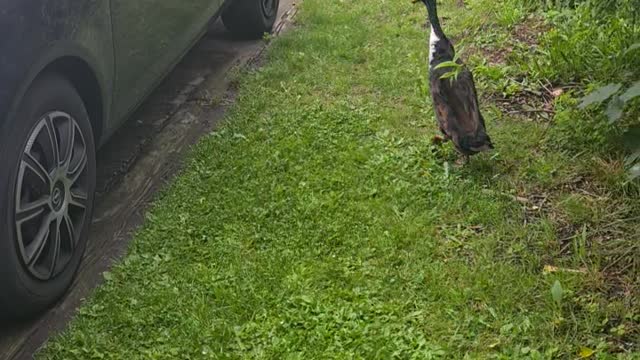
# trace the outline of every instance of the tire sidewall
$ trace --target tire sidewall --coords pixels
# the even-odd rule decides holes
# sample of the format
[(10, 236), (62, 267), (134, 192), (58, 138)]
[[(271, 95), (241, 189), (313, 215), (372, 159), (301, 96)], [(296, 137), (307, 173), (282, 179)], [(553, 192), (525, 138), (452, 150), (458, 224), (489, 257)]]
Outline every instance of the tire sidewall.
[(234, 0), (225, 10), (222, 15), (223, 22), (228, 29), (237, 34), (251, 38), (256, 38), (272, 30), (278, 16), (279, 0), (275, 0), (273, 5), (275, 8), (272, 16), (267, 16), (264, 11), (260, 0)]
[(278, 15), (279, 1), (281, 0), (274, 0), (274, 8), (275, 6), (274, 12), (272, 17), (268, 17), (262, 10), (262, 4), (257, 4), (260, 8), (260, 12), (262, 13), (262, 17), (265, 30), (266, 29), (272, 29), (273, 25), (274, 25)]
[[(35, 80), (11, 118), (7, 120), (0, 135), (0, 164), (6, 171), (0, 172), (0, 219), (3, 223), (0, 232), (0, 253), (3, 257), (0, 261), (0, 288), (2, 288), (0, 299), (0, 317), (20, 317), (32, 314), (43, 310), (63, 295), (71, 284), (78, 268), (85, 250), (92, 216), (95, 186), (95, 145), (89, 117), (82, 101), (74, 87), (63, 77), (53, 74), (46, 74)], [(30, 134), (40, 119), (50, 111), (64, 111), (73, 117), (82, 131), (87, 149), (88, 204), (86, 215), (75, 252), (63, 272), (48, 281), (38, 280), (25, 270), (17, 245), (15, 226), (13, 219), (13, 210), (15, 206), (15, 189), (19, 163)]]

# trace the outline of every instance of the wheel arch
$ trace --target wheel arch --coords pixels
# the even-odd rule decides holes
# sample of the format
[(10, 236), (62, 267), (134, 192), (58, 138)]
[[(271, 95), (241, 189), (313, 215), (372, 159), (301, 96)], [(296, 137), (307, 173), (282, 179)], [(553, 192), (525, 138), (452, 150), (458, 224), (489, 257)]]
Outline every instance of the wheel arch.
[(101, 140), (104, 123), (105, 109), (103, 93), (102, 87), (97, 77), (95, 72), (89, 64), (79, 57), (73, 56), (65, 56), (56, 59), (48, 64), (41, 70), (36, 78), (44, 74), (53, 72), (62, 76), (71, 82), (81, 98), (89, 115), (96, 144)]
[(47, 73), (53, 72), (58, 74), (70, 81), (79, 94), (89, 114), (96, 145), (99, 146), (106, 135), (104, 130), (108, 124), (111, 107), (111, 92), (113, 84), (113, 70), (112, 54), (108, 53), (94, 57), (88, 49), (71, 42), (61, 41), (52, 43), (48, 49), (33, 57), (36, 61), (31, 64), (17, 87), (10, 102), (10, 110), (5, 115), (7, 119), (12, 117), (25, 94), (37, 79)]

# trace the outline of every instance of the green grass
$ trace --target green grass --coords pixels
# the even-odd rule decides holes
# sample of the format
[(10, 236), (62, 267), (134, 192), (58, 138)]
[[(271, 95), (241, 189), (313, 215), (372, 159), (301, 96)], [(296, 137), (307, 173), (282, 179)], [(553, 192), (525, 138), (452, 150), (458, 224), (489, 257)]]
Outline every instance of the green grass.
[[(483, 110), (498, 150), (475, 158), (463, 169), (447, 166), (454, 158), (452, 148), (432, 149), (429, 139), (436, 129), (427, 90), (425, 10), (406, 1), (304, 0), (296, 28), (271, 44), (266, 67), (242, 77), (239, 100), (223, 126), (195, 147), (186, 170), (160, 197), (133, 241), (128, 255), (105, 276), (107, 282), (84, 304), (68, 330), (50, 341), (38, 357), (44, 359), (160, 359), (251, 358), (291, 359), (486, 358), (511, 359), (575, 358), (592, 350), (596, 359), (637, 358), (640, 335), (638, 194), (636, 185), (627, 182), (620, 152), (583, 154), (559, 140), (550, 123), (504, 112), (493, 100), (522, 69), (517, 61), (508, 59), (503, 72), (487, 67), (478, 80), (483, 96)], [(527, 14), (510, 0), (503, 8), (488, 0), (475, 0), (464, 12), (446, 0), (442, 7), (447, 32), (468, 44), (482, 43), (485, 48), (469, 59), (471, 66), (481, 65), (486, 52), (514, 44), (509, 31)], [(543, 272), (545, 264), (579, 272)], [(575, 102), (569, 95), (560, 106), (575, 112)], [(563, 291), (554, 298), (550, 289), (557, 280)]]

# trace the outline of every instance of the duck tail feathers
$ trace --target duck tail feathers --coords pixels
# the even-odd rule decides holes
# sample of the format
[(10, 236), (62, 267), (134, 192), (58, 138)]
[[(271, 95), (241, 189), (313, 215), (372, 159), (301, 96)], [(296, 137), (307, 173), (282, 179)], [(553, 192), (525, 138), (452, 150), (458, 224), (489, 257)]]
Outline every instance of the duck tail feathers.
[(491, 139), (486, 133), (482, 132), (474, 138), (469, 140), (469, 149), (474, 152), (481, 152), (488, 151), (494, 149), (494, 146)]

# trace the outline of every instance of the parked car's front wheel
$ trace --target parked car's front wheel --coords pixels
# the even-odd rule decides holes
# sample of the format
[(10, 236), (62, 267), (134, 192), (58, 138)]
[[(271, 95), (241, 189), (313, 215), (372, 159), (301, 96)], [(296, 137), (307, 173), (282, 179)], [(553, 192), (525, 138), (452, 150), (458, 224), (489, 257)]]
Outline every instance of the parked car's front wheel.
[(4, 126), (0, 135), (0, 222), (3, 226), (0, 230), (0, 317), (11, 318), (28, 316), (44, 310), (62, 296), (70, 285), (78, 268), (86, 246), (93, 207), (95, 184), (95, 145), (90, 121), (83, 103), (75, 88), (63, 77), (53, 74), (47, 74), (37, 79), (25, 95), (14, 116)]
[(279, 4), (279, 0), (233, 0), (224, 11), (222, 15), (223, 22), (226, 28), (233, 32), (243, 36), (254, 38), (259, 38), (265, 33), (271, 32), (276, 20)]

